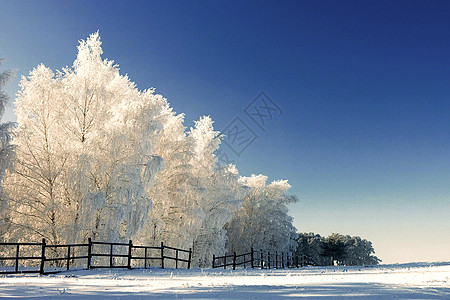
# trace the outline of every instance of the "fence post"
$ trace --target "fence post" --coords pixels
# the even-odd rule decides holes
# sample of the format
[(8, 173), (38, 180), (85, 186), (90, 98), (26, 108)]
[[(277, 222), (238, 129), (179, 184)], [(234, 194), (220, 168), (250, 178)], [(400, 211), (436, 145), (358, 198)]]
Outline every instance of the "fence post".
[(227, 257), (226, 254), (223, 258), (223, 264), (225, 270), (226, 268), (226, 263)]
[(215, 266), (215, 254), (213, 254), (212, 267), (214, 270)]
[(288, 268), (289, 268), (290, 263), (289, 258), (289, 252), (286, 252), (285, 257), (285, 267)]
[(285, 267), (284, 256), (284, 252), (282, 252), (281, 255), (281, 268), (284, 269)]
[(269, 251), (267, 255), (268, 259), (268, 269), (272, 268), (271, 267), (270, 262), (270, 253)]
[(128, 253), (128, 261), (127, 268), (130, 269), (131, 269), (132, 252), (132, 240), (129, 240)]
[(254, 267), (254, 261), (253, 263), (254, 257), (254, 251), (252, 246), (251, 251), (251, 266), (252, 270)]
[(41, 275), (44, 274), (45, 258), (45, 252), (46, 242), (44, 237), (42, 240), (41, 261), (40, 268), (40, 273)]
[(176, 251), (176, 270), (178, 267), (178, 248)]
[(186, 268), (190, 269), (191, 264), (192, 250), (193, 249), (189, 248), (189, 252), (188, 263), (188, 267)]
[(16, 252), (15, 267), (15, 272), (18, 273), (19, 259), (19, 250), (20, 244), (17, 244), (16, 247)]
[(236, 266), (236, 252), (234, 252), (233, 255), (233, 270), (235, 270)]
[(144, 261), (144, 267), (146, 270), (147, 266), (147, 249), (149, 248), (145, 247), (144, 250), (144, 258), (145, 256)]
[(278, 254), (276, 250), (275, 259), (275, 268), (278, 269)]
[(264, 260), (263, 251), (264, 250), (260, 249), (260, 266), (262, 270), (264, 266)]
[(69, 244), (68, 248), (67, 261), (67, 268), (65, 269), (69, 270), (70, 266), (70, 250), (71, 246)]
[(88, 238), (88, 250), (87, 257), (88, 255), (87, 262), (87, 269), (90, 269), (91, 265), (92, 249), (92, 243), (91, 238)]
[(164, 269), (164, 245), (162, 241), (161, 244), (161, 268)]
[(114, 267), (113, 266), (113, 245), (111, 242), (110, 249), (110, 268)]

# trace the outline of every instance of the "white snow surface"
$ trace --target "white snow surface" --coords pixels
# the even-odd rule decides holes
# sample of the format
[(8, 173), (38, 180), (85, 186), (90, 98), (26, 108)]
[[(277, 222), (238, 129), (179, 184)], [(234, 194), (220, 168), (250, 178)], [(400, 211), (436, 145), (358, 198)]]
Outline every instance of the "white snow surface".
[(126, 270), (122, 269), (78, 270), (43, 276), (35, 275), (10, 275), (0, 277), (0, 298), (35, 299), (58, 299), (62, 298), (83, 299), (139, 299), (143, 298), (178, 299), (293, 299), (297, 298), (318, 299), (331, 299), (339, 297), (345, 297), (353, 299), (450, 299), (450, 261), (440, 263), (416, 263), (396, 265), (383, 265), (367, 267), (308, 267), (299, 269), (267, 270), (247, 269), (243, 270), (201, 269), (186, 270), (182, 269), (142, 269)]

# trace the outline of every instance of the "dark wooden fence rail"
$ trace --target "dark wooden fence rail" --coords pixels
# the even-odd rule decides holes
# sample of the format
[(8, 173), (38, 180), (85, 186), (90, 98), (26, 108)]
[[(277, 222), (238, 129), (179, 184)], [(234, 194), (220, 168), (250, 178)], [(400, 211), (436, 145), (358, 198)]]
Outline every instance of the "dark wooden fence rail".
[(286, 253), (282, 252), (279, 254), (277, 250), (275, 253), (265, 252), (263, 250), (255, 251), (252, 247), (250, 252), (237, 255), (235, 251), (233, 254), (218, 256), (213, 255), (212, 268), (222, 268), (226, 269), (227, 266), (232, 266), (233, 270), (235, 270), (237, 266), (243, 265), (244, 269), (248, 263), (251, 268), (272, 269), (297, 268), (309, 265), (317, 265), (311, 257), (304, 255), (297, 255), (293, 253)]
[[(217, 257), (213, 254), (212, 268), (216, 268), (223, 267), (225, 270), (227, 266), (232, 266), (234, 271), (235, 270), (237, 265), (238, 266), (243, 265), (245, 269), (246, 265), (247, 264), (251, 264), (252, 269), (253, 267), (254, 258), (253, 255), (254, 253), (253, 248), (250, 252), (237, 255), (235, 251), (232, 255), (228, 255), (222, 256)], [(218, 264), (215, 264), (217, 260)], [(222, 261), (222, 263), (219, 262)]]
[[(175, 261), (175, 268), (179, 268), (179, 262), (185, 263), (187, 269), (191, 268), (192, 249), (187, 250), (166, 246), (161, 242), (161, 246), (151, 246), (133, 245), (131, 240), (127, 243), (119, 243), (101, 242), (93, 241), (89, 238), (87, 243), (83, 244), (77, 244), (47, 245), (44, 238), (41, 243), (0, 243), (0, 247), (15, 247), (15, 256), (0, 256), (0, 262), (10, 261), (14, 261), (14, 270), (0, 271), (0, 274), (33, 273), (47, 274), (61, 272), (61, 268), (65, 266), (65, 270), (69, 270), (75, 261), (80, 260), (86, 260), (86, 269), (103, 268), (132, 268), (132, 261), (136, 262), (143, 261), (143, 267), (146, 268), (150, 267), (149, 261), (160, 260), (160, 267), (164, 269), (164, 260), (170, 260)], [(24, 247), (34, 247), (33, 253), (41, 253), (41, 256), (21, 256), (21, 250)], [(20, 270), (21, 262), (35, 261), (36, 269)], [(165, 249), (174, 251), (176, 257), (165, 255)], [(143, 250), (143, 255), (132, 254)], [(105, 259), (109, 264), (98, 264), (98, 261), (105, 262)], [(149, 255), (152, 251), (158, 253), (155, 255)], [(107, 252), (101, 251), (108, 248)], [(50, 266), (53, 270), (47, 270)]]
[[(27, 246), (31, 246), (40, 247), (43, 249), (45, 246), (45, 241), (44, 239), (42, 243), (0, 243), (0, 246), (13, 246), (15, 249), (15, 256), (11, 257), (0, 257), (0, 261), (9, 261), (13, 260), (14, 262), (14, 271), (6, 271), (0, 272), (0, 274), (4, 274), (25, 273), (40, 273), (40, 269), (32, 270), (19, 270), (20, 265), (20, 261), (25, 260), (43, 261), (42, 260), (43, 256), (21, 256), (21, 250), (20, 252), (21, 247)], [(38, 249), (40, 248), (35, 248)]]
[[(57, 266), (61, 266), (65, 263), (66, 267), (66, 271), (70, 269), (71, 262), (75, 262), (76, 260), (89, 259), (89, 254), (83, 255), (76, 255), (75, 249), (80, 248), (87, 248), (91, 245), (89, 243), (85, 244), (76, 244), (54, 245), (45, 245), (45, 239), (43, 239), (42, 256), (40, 271), (40, 274), (56, 273), (60, 271), (49, 271), (45, 272), (45, 262), (55, 262)], [(58, 249), (60, 248), (67, 248), (67, 256), (63, 257), (47, 257), (46, 253), (46, 249)], [(53, 251), (56, 252), (58, 251)]]
[[(179, 249), (167, 246), (164, 246), (162, 242), (161, 245), (161, 254), (162, 260), (161, 258), (162, 264), (162, 268), (164, 268), (164, 259), (176, 260), (175, 261), (175, 265), (177, 269), (178, 267), (178, 261), (184, 262), (187, 263), (187, 269), (190, 269), (191, 259), (192, 255), (192, 251), (191, 248), (188, 250)], [(165, 249), (174, 250), (175, 252), (175, 257), (167, 256), (164, 255), (163, 250)], [(187, 259), (183, 259), (179, 258), (179, 254), (180, 252), (189, 254)]]

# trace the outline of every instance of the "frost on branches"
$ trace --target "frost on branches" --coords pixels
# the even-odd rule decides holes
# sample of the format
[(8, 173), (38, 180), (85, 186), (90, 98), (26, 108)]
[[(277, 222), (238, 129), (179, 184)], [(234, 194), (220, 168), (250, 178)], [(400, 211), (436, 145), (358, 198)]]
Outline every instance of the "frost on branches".
[(189, 137), (192, 139), (194, 148), (194, 155), (191, 162), (193, 166), (193, 173), (195, 177), (195, 187), (199, 193), (198, 204), (202, 208), (200, 217), (201, 223), (193, 243), (193, 259), (194, 263), (202, 267), (208, 267), (211, 263), (211, 258), (213, 254), (221, 254), (225, 252), (226, 232), (223, 227), (231, 219), (232, 215), (241, 204), (243, 187), (238, 183), (237, 170), (233, 165), (218, 167), (218, 159), (214, 154), (219, 148), (221, 138), (218, 131), (213, 131), (213, 121), (208, 117), (202, 117), (189, 132)]
[[(15, 126), (15, 123), (10, 122), (0, 123), (0, 181), (2, 180), (5, 174), (6, 170), (11, 169), (13, 162), (15, 153), (14, 151), (14, 147), (11, 142), (12, 138), (12, 130)], [(3, 88), (9, 81), (13, 76), (13, 72), (9, 70), (0, 73), (0, 120), (1, 120), (5, 111), (5, 107), (10, 103), (10, 98), (4, 90), (3, 92)], [(5, 211), (7, 203), (5, 195), (2, 186), (0, 186), (0, 212)], [(8, 231), (8, 227), (9, 223), (5, 222), (0, 218), (0, 242), (2, 238), (4, 233), (4, 232)], [(3, 61), (3, 59), (0, 59), (0, 66)]]
[[(166, 99), (152, 89), (140, 91), (128, 77), (120, 74), (118, 66), (112, 60), (104, 59), (98, 32), (79, 43), (77, 56), (72, 66), (55, 72), (41, 64), (22, 79), (16, 101), (17, 126), (13, 143), (16, 148), (16, 157), (13, 170), (6, 171), (2, 184), (5, 194), (2, 198), (2, 228), (8, 227), (8, 231), (2, 231), (2, 238), (9, 241), (35, 241), (45, 237), (50, 244), (80, 242), (89, 238), (113, 242), (131, 239), (140, 244), (157, 245), (162, 241), (170, 246), (193, 250), (193, 265), (203, 267), (210, 266), (212, 254), (225, 254), (227, 239), (228, 250), (247, 250), (251, 246), (280, 250), (290, 248), (294, 228), (285, 206), (296, 199), (285, 194), (289, 187), (286, 181), (277, 181), (265, 186), (266, 176), (240, 177), (235, 165), (219, 165), (215, 152), (219, 149), (222, 137), (214, 128), (210, 117), (201, 117), (189, 131), (184, 127), (184, 115), (175, 113)], [(10, 153), (5, 157), (2, 151), (1, 176), (10, 164)], [(5, 99), (2, 91), (1, 106)], [(0, 84), (5, 82), (3, 73)]]
[(153, 153), (149, 143), (162, 126), (157, 119), (161, 106), (151, 91), (139, 92), (128, 78), (119, 74), (118, 67), (111, 61), (101, 59), (102, 50), (98, 33), (94, 33), (85, 41), (81, 41), (78, 50), (78, 55), (73, 65), (55, 73), (41, 64), (21, 80), (21, 89), (16, 100), (18, 126), (14, 142), (17, 147), (17, 159), (14, 172), (9, 173), (4, 182), (4, 187), (10, 198), (8, 211), (10, 223), (14, 227), (7, 239), (12, 240), (35, 240), (43, 236), (51, 243), (71, 242), (84, 240), (89, 236), (95, 239), (114, 241), (133, 238), (145, 223), (151, 207), (151, 202), (147, 193), (155, 173), (162, 168), (162, 159)]
[[(13, 122), (0, 123), (0, 181), (1, 181), (7, 169), (11, 168), (14, 157), (14, 148), (11, 143), (12, 138), (12, 134), (11, 130), (16, 126)], [(0, 74), (0, 122), (3, 117), (5, 110), (6, 106), (10, 103), (10, 98), (3, 89), (9, 81), (13, 76), (13, 73), (10, 69), (1, 73)], [(3, 194), (0, 186), (0, 199), (3, 199)], [(3, 61), (3, 59), (0, 59), (0, 66)]]
[(286, 194), (288, 190), (291, 186), (284, 180), (274, 181), (266, 186), (267, 176), (261, 175), (253, 175), (249, 177), (241, 177), (240, 182), (248, 186), (251, 190), (244, 199), (243, 205), (234, 215), (232, 219), (225, 227), (227, 231), (228, 240), (226, 248), (229, 252), (233, 252), (242, 253), (248, 251), (249, 246), (259, 249), (267, 250), (273, 253), (276, 251), (295, 251), (296, 247), (296, 229), (292, 224), (292, 218), (288, 213), (287, 205), (296, 202), (298, 198)]

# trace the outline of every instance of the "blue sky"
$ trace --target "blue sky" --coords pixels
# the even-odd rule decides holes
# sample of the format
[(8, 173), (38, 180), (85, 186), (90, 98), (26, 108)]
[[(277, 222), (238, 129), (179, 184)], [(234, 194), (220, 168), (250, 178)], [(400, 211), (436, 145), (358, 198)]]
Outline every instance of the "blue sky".
[[(56, 70), (71, 64), (75, 58), (77, 41), (98, 30), (103, 40), (104, 57), (115, 60), (141, 89), (153, 87), (167, 98), (176, 111), (185, 113), (187, 126), (203, 115), (211, 115), (218, 130), (224, 129), (237, 116), (259, 136), (239, 157), (228, 151), (242, 175), (263, 173), (271, 179), (288, 179), (300, 201), (290, 207), (296, 227), (301, 231), (312, 231), (325, 235), (334, 232), (360, 236), (373, 241), (378, 256), (386, 262), (450, 260), (450, 101), (450, 3), (445, 1), (173, 1), (1, 1), (0, 20), (0, 57), (8, 58), (1, 69), (15, 69), (19, 75), (26, 74), (40, 62)], [(262, 90), (282, 109), (283, 114), (267, 123), (264, 132), (242, 111)], [(12, 95), (17, 91), (18, 75), (6, 90)], [(5, 116), (5, 120), (15, 120), (11, 108)]]

